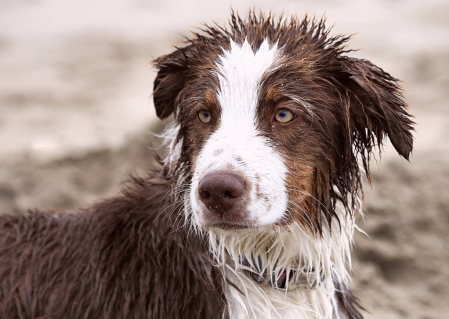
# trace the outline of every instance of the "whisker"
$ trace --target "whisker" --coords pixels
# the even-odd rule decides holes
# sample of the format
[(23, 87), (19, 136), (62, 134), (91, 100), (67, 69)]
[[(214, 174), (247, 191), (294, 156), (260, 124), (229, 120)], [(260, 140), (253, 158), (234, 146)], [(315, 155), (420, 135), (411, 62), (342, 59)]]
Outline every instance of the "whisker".
[(327, 212), (328, 214), (329, 212), (329, 211), (327, 207), (320, 201), (316, 198), (310, 194), (302, 191), (298, 189), (294, 188), (286, 188), (289, 190), (296, 191), (308, 196), (317, 201)]
[[(179, 214), (175, 219), (173, 223), (174, 227), (175, 226), (179, 217), (181, 217), (182, 214)], [(180, 227), (175, 230), (174, 230), (171, 232), (169, 233), (172, 233), (178, 230), (184, 226), (185, 224), (186, 226), (186, 220)], [(183, 204), (178, 205), (174, 210), (173, 209), (172, 215), (174, 211), (177, 211), (175, 210)]]
[[(156, 221), (159, 216), (172, 206), (177, 204), (185, 202), (184, 201), (184, 199), (183, 199), (176, 201), (173, 203), (164, 208), (157, 216), (154, 220), (153, 222)], [(172, 212), (170, 215), (171, 217), (171, 214), (172, 214), (174, 210)]]
[(294, 205), (300, 209), (305, 215), (301, 214), (293, 208), (292, 208), (295, 213), (296, 213), (304, 219), (311, 228), (314, 232), (315, 231), (315, 227), (314, 227), (309, 215), (304, 209), (295, 203), (291, 201), (288, 201), (289, 203)]
[(169, 193), (173, 193), (174, 190), (178, 188), (184, 187), (188, 187), (188, 185), (178, 185), (180, 186), (175, 186), (175, 187), (170, 189), (165, 193), (160, 202), (159, 207), (159, 211), (160, 209), (160, 208), (162, 204), (162, 203), (165, 198)]

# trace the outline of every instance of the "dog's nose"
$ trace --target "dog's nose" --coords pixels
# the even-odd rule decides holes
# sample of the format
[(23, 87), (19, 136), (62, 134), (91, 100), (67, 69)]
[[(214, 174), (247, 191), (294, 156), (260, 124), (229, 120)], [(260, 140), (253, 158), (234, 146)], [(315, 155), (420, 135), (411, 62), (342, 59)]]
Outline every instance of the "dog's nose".
[(232, 209), (242, 196), (244, 192), (245, 184), (244, 179), (238, 175), (225, 172), (213, 172), (205, 175), (200, 181), (198, 190), (201, 201), (205, 204), (207, 208), (220, 214), (224, 214), (225, 211)]

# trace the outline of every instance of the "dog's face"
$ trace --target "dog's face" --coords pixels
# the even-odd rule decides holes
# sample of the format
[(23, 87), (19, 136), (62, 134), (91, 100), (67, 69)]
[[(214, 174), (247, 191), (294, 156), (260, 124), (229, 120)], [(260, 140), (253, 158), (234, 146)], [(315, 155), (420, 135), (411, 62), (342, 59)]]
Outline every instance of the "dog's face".
[(276, 227), (283, 227), (295, 222), (313, 234), (320, 233), (335, 215), (335, 205), (338, 200), (348, 209), (355, 204), (361, 185), (357, 158), (360, 154), (366, 171), (371, 150), (387, 134), (400, 155), (408, 158), (412, 148), (411, 123), (394, 78), (368, 62), (343, 56), (343, 43), (348, 39), (339, 37), (330, 38), (322, 23), (314, 24), (306, 20), (275, 23), (271, 21), (251, 17), (246, 21), (233, 21), (231, 32), (210, 28), (205, 36), (198, 35), (189, 45), (155, 61), (159, 72), (155, 83), (154, 100), (158, 116), (164, 118), (174, 112), (179, 129), (176, 141), (180, 148), (180, 153), (172, 170), (177, 178), (188, 186), (187, 200), (195, 223), (202, 228), (218, 230)]

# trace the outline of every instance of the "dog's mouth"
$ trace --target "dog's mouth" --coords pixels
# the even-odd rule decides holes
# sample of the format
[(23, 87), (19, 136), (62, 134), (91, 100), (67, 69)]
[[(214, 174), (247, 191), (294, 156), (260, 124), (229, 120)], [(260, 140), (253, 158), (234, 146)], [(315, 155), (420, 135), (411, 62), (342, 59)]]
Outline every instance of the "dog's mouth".
[(243, 224), (235, 224), (231, 223), (223, 222), (221, 223), (215, 224), (206, 226), (206, 228), (213, 229), (228, 230), (238, 230), (243, 229), (252, 228), (247, 225)]
[(224, 219), (206, 222), (199, 226), (207, 230), (223, 230), (225, 231), (230, 230), (234, 230), (253, 229), (251, 230), (258, 229), (264, 229), (270, 227), (276, 226), (280, 228), (284, 228), (290, 225), (293, 221), (292, 216), (285, 214), (275, 222), (271, 224), (265, 225), (259, 225), (258, 221), (245, 220), (233, 221), (229, 221)]

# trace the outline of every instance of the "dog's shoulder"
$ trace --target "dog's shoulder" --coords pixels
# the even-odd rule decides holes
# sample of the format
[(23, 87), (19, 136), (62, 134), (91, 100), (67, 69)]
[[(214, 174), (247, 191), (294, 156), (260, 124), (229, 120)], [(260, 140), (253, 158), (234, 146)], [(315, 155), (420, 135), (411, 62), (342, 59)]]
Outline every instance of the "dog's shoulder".
[(221, 318), (225, 305), (222, 276), (209, 255), (205, 241), (192, 234), (183, 226), (184, 220), (179, 219), (179, 207), (171, 198), (171, 182), (159, 172), (153, 171), (143, 178), (133, 178), (126, 185), (121, 195), (105, 200), (85, 209), (70, 213), (34, 210), (24, 215), (0, 215), (0, 286), (0, 318), (22, 317), (35, 318), (52, 314), (52, 318), (84, 318), (88, 317), (115, 318)]

